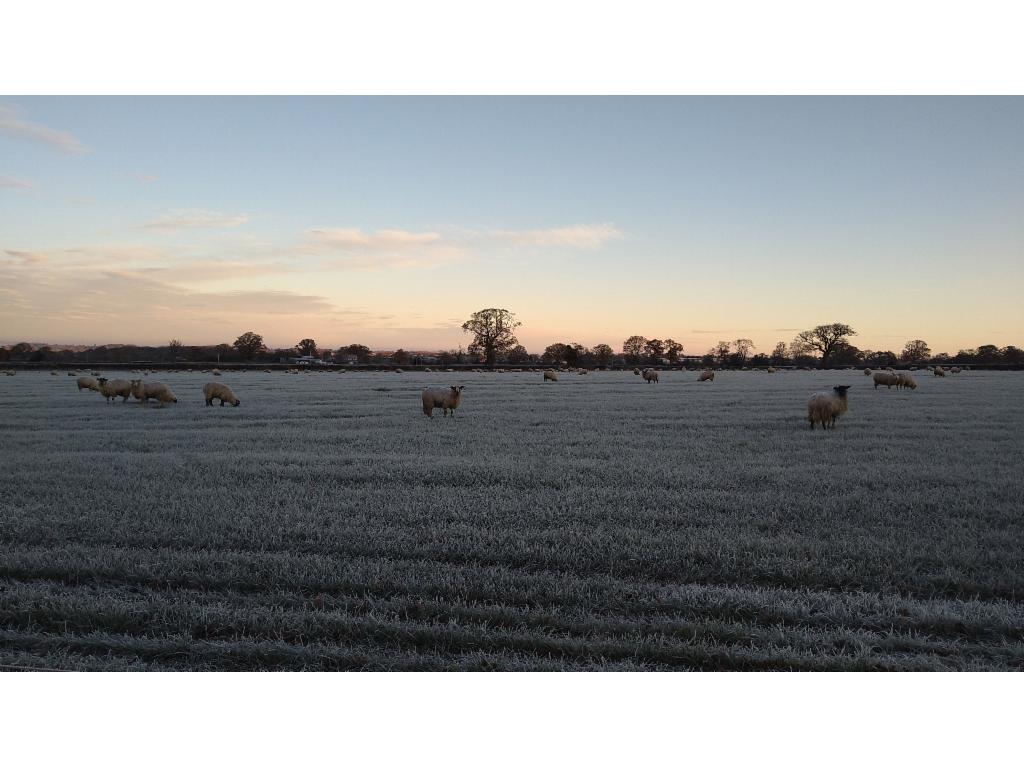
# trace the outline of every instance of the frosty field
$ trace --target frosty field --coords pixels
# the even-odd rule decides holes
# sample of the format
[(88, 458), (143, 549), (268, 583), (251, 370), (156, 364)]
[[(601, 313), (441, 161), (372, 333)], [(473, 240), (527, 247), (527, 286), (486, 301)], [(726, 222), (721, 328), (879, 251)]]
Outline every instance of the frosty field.
[[(242, 406), (206, 408), (200, 391), (209, 374), (150, 374), (175, 390), (177, 406), (108, 405), (96, 392), (78, 392), (73, 378), (23, 371), (0, 379), (0, 665), (63, 669), (1021, 669), (1024, 665), (1024, 373), (973, 371), (940, 379), (919, 371), (917, 392), (878, 389), (859, 371), (718, 372), (715, 383), (697, 384), (697, 372), (663, 371), (656, 386), (624, 372), (600, 372), (544, 383), (540, 373), (224, 373)], [(804, 415), (810, 393), (848, 383), (850, 408), (833, 432), (809, 431)], [(466, 384), (456, 419), (426, 418), (420, 410), (421, 386)]]

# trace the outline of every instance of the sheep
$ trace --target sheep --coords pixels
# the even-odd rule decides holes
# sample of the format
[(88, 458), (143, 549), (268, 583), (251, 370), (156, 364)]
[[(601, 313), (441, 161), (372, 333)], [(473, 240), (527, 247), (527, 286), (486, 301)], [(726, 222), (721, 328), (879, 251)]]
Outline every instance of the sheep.
[(99, 383), (96, 378), (89, 376), (82, 376), (77, 379), (78, 391), (85, 389), (100, 392)]
[(834, 428), (837, 418), (847, 411), (847, 391), (850, 385), (834, 386), (832, 392), (820, 392), (813, 394), (808, 402), (808, 420), (813, 431), (815, 423), (820, 423), (823, 429)]
[(59, 374), (59, 372), (55, 370), (51, 371), (51, 373), (52, 376), (58, 376)]
[(916, 390), (917, 384), (913, 376), (910, 372), (902, 371), (897, 373), (897, 381), (896, 383), (897, 389), (906, 388)]
[(650, 369), (644, 369), (642, 373), (643, 378), (648, 384), (653, 383), (659, 383), (659, 375), (658, 371)]
[(240, 401), (228, 385), (216, 382), (211, 382), (204, 385), (203, 389), (203, 393), (207, 406), (212, 406), (212, 402), (215, 398), (220, 400), (220, 406), (224, 406), (226, 401), (236, 408), (240, 403)]
[(638, 368), (634, 368), (633, 371), (634, 375), (641, 375), (641, 370)]
[(699, 382), (708, 381), (714, 381), (715, 373), (714, 371), (705, 370), (700, 373), (698, 380)]
[(167, 385), (157, 382), (145, 382), (141, 379), (131, 380), (131, 390), (134, 397), (142, 403), (146, 403), (148, 399), (154, 399), (163, 404), (172, 402), (177, 404), (177, 399)]
[(898, 377), (896, 373), (888, 371), (876, 371), (873, 375), (874, 388), (877, 389), (879, 385), (884, 385), (890, 388), (894, 385), (898, 384)]
[(543, 376), (543, 380), (548, 382), (548, 380), (557, 382), (558, 378), (556, 372), (552, 370), (545, 370)]
[(946, 371), (940, 366), (936, 366), (933, 371), (933, 375), (937, 377), (943, 377), (946, 375)]
[(131, 382), (127, 380), (121, 379), (108, 380), (102, 377), (98, 380), (99, 384), (99, 392), (104, 396), (108, 403), (115, 401), (119, 395), (123, 398), (122, 403), (127, 402), (132, 393)]
[(961, 368), (957, 366), (955, 366), (951, 368), (950, 367), (949, 372), (953, 374), (959, 374), (961, 370)]
[(766, 368), (766, 373), (772, 374), (776, 373), (776, 368), (770, 366)]
[(217, 376), (221, 376), (222, 374), (220, 370), (216, 368), (215, 367), (212, 371), (212, 375)]
[(453, 419), (456, 408), (460, 405), (461, 392), (465, 386), (453, 386), (446, 388), (423, 388), (422, 393), (422, 405), (424, 414), (432, 418), (432, 412), (434, 408), (442, 408), (444, 416), (448, 416), (450, 412)]
[(867, 376), (871, 376), (872, 374), (872, 369), (868, 368), (864, 368), (864, 375)]

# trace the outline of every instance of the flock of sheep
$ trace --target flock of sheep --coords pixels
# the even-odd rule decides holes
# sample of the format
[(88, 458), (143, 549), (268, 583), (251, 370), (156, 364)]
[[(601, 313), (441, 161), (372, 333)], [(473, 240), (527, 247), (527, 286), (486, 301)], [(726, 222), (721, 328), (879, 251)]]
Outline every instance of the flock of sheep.
[[(178, 399), (166, 384), (159, 382), (148, 382), (141, 379), (108, 379), (103, 377), (81, 376), (77, 378), (78, 389), (99, 392), (110, 403), (115, 401), (118, 396), (122, 397), (122, 403), (127, 402), (132, 397), (144, 404), (151, 400), (158, 402), (163, 406), (169, 403), (177, 403)], [(217, 382), (211, 382), (203, 385), (203, 395), (207, 406), (212, 405), (214, 399), (219, 400), (222, 407), (226, 402), (237, 407), (241, 402), (227, 385)]]
[[(94, 374), (77, 378), (78, 389), (98, 392), (110, 403), (121, 397), (124, 403), (133, 397), (142, 404), (153, 400), (163, 405), (179, 402), (167, 384), (159, 382), (148, 382), (142, 379), (109, 379)], [(827, 391), (814, 393), (808, 401), (807, 416), (812, 431), (817, 423), (824, 429), (834, 428), (838, 417), (848, 410), (848, 384)], [(423, 413), (432, 418), (434, 409), (441, 409), (443, 416), (453, 416), (460, 404), (463, 386), (423, 388), (421, 395)], [(864, 374), (872, 377), (875, 390), (880, 386), (914, 390), (918, 385), (911, 371), (896, 371), (891, 368), (875, 371), (865, 367)], [(222, 405), (238, 406), (241, 402), (228, 385), (218, 382), (208, 382), (203, 387), (203, 397), (208, 407), (216, 400)], [(647, 368), (636, 368), (632, 371), (649, 384), (660, 382), (659, 371)], [(571, 369), (560, 371), (549, 369), (543, 371), (543, 381), (558, 381), (558, 372), (574, 372), (585, 376), (587, 369)], [(939, 378), (949, 373), (956, 374), (970, 368), (957, 366), (946, 369), (940, 366), (926, 368)], [(716, 371), (710, 369), (699, 372), (697, 382), (714, 381)], [(222, 372), (213, 368), (213, 376), (220, 376)], [(775, 368), (767, 368), (766, 373), (776, 373)], [(291, 369), (286, 373), (297, 374), (299, 370)], [(8, 375), (14, 375), (14, 371), (3, 371)]]

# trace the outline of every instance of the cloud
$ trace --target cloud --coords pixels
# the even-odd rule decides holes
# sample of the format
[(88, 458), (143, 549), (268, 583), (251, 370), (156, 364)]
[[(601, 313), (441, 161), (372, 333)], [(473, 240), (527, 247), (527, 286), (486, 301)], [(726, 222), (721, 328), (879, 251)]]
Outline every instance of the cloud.
[(803, 329), (798, 328), (751, 328), (749, 329), (713, 329), (709, 330), (701, 329), (693, 329), (690, 333), (701, 334), (721, 334), (744, 333), (781, 332), (797, 332)]
[(162, 217), (143, 225), (144, 228), (158, 230), (173, 231), (191, 229), (218, 228), (227, 228), (240, 226), (248, 221), (248, 216), (244, 214), (226, 214), (213, 211), (194, 209), (183, 209), (169, 212)]
[(143, 183), (151, 183), (157, 181), (158, 179), (157, 175), (147, 174), (135, 174), (135, 179)]
[(594, 225), (580, 225), (542, 229), (483, 231), (475, 234), (479, 238), (486, 239), (490, 238), (517, 246), (562, 247), (585, 249), (595, 249), (612, 240), (621, 238), (624, 234), (612, 224), (606, 223)]
[(323, 228), (310, 230), (309, 234), (311, 241), (317, 244), (344, 249), (384, 249), (388, 250), (414, 248), (441, 242), (442, 236), (436, 232), (413, 232), (401, 230), (379, 230), (373, 233), (365, 233), (358, 229)]
[(24, 139), (47, 145), (65, 153), (74, 154), (80, 154), (88, 151), (87, 147), (68, 132), (53, 129), (46, 126), (25, 120), (23, 110), (12, 104), (0, 104), (0, 133), (18, 139)]
[(22, 265), (45, 263), (48, 259), (47, 254), (26, 251), (12, 250), (4, 250), (5, 255), (20, 262)]
[(16, 178), (7, 176), (0, 176), (0, 188), (21, 189), (32, 189), (35, 185), (31, 182)]

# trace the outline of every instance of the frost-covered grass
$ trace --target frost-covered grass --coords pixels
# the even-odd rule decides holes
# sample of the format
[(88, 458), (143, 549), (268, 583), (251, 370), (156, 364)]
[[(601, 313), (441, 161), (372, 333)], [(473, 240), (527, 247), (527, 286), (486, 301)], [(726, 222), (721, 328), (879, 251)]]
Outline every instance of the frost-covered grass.
[[(241, 407), (205, 407), (201, 389), (209, 374), (150, 374), (172, 386), (177, 406), (107, 405), (98, 393), (78, 392), (73, 378), (26, 372), (0, 379), (0, 665), (92, 669), (1001, 669), (1024, 667), (1024, 407), (1022, 374), (973, 371), (940, 379), (921, 374), (917, 392), (878, 389), (860, 372), (719, 372), (714, 383), (697, 383), (697, 372), (661, 372), (661, 383), (648, 385), (630, 372), (565, 375), (555, 384), (535, 374), (226, 373), (221, 377), (243, 401)], [(850, 410), (830, 433), (807, 429), (806, 402), (813, 390), (850, 383)], [(456, 419), (426, 418), (420, 408), (422, 385), (466, 384)]]

